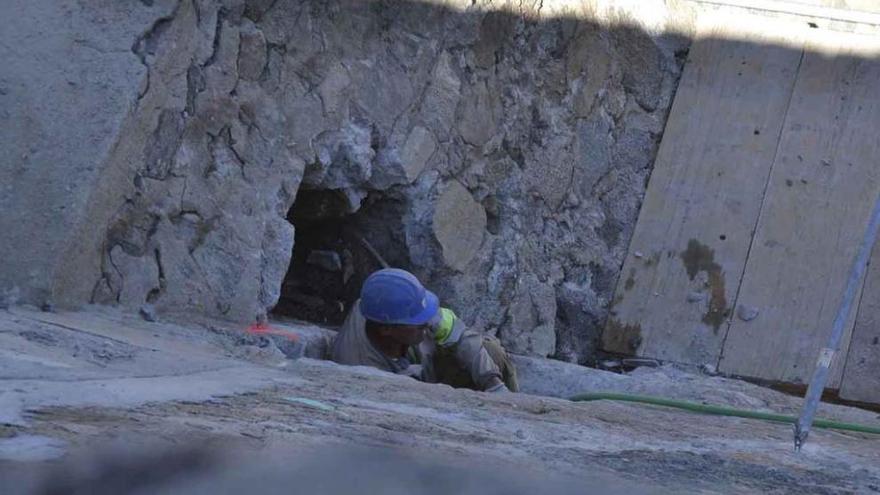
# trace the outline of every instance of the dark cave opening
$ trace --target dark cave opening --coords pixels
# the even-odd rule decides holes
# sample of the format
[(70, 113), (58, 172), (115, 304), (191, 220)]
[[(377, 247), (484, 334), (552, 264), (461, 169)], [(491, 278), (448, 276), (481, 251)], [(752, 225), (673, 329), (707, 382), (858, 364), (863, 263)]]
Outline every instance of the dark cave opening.
[(351, 213), (347, 198), (340, 190), (301, 189), (286, 217), (295, 227), (294, 247), (289, 268), (283, 281), (279, 300), (272, 312), (275, 317), (289, 318), (329, 326), (341, 326), (353, 303), (358, 299), (362, 283), (371, 272), (383, 268), (384, 262), (393, 267), (407, 268), (408, 262), (402, 223), (404, 206), (402, 201), (378, 192), (372, 192), (365, 198), (361, 207)]

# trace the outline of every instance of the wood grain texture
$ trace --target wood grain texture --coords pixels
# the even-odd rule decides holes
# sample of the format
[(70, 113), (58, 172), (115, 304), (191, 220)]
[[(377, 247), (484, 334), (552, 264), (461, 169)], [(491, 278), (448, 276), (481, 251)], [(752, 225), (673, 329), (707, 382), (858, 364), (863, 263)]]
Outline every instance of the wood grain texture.
[(860, 305), (854, 326), (839, 392), (840, 398), (863, 402), (880, 403), (880, 243), (876, 243), (872, 255), (872, 260), (867, 273)]
[[(807, 45), (788, 113), (755, 238), (742, 283), (738, 304), (759, 309), (758, 317), (749, 321), (736, 318), (731, 323), (719, 370), (729, 374), (792, 383), (806, 383), (812, 374), (820, 348), (825, 346), (852, 265), (880, 187), (880, 175), (877, 124), (880, 120), (880, 65), (875, 59), (864, 58), (854, 50), (865, 48), (866, 38), (836, 33), (832, 36), (815, 36)], [(844, 359), (856, 310), (854, 306), (840, 351), (832, 366), (829, 388), (840, 386)]]
[(605, 351), (697, 364), (717, 364), (736, 289), (742, 274), (801, 57), (799, 34), (762, 25), (732, 26), (723, 19), (700, 27), (683, 73), (617, 290), (609, 322), (602, 337)]

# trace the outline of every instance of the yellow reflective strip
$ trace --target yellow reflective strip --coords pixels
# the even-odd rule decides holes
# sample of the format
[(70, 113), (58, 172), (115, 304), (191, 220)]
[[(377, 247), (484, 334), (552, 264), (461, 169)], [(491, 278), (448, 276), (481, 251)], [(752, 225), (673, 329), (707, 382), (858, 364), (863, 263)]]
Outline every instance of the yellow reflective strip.
[(435, 340), (439, 343), (444, 343), (448, 338), (452, 332), (456, 317), (456, 316), (452, 310), (445, 308), (440, 308), (441, 315), (441, 319), (435, 334)]

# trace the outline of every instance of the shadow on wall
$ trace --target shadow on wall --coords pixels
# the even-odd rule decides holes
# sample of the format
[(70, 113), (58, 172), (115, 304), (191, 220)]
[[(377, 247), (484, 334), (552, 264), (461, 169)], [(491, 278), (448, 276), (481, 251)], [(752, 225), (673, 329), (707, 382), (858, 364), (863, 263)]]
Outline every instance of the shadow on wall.
[[(413, 270), (472, 326), (499, 335), (511, 351), (589, 363), (594, 357), (690, 42), (680, 35), (651, 36), (637, 27), (609, 26), (573, 17), (542, 18), (535, 9), (490, 10), (498, 5), (462, 1), (462, 10), (415, 1), (195, 1), (116, 4), (107, 11), (77, 4), (70, 15), (86, 21), (55, 26), (101, 46), (132, 47), (132, 53), (115, 63), (143, 71), (122, 89), (109, 85), (91, 99), (74, 99), (67, 93), (35, 94), (39, 86), (14, 79), (2, 101), (31, 101), (39, 97), (67, 112), (60, 117), (16, 102), (10, 122), (20, 113), (47, 122), (47, 134), (16, 129), (9, 156), (22, 156), (21, 142), (50, 149), (46, 135), (83, 134), (77, 143), (105, 142), (98, 168), (93, 145), (66, 146), (63, 161), (46, 155), (42, 174), (4, 169), (2, 178), (19, 192), (39, 188), (62, 203), (84, 205), (47, 216), (27, 193), (0, 199), (4, 211), (22, 212), (24, 220), (0, 219), (2, 231), (14, 233), (0, 242), (3, 264), (4, 285), (21, 287), (29, 302), (106, 303), (137, 307), (148, 302), (162, 311), (192, 311), (246, 321), (273, 308), (284, 295), (282, 284), (314, 287), (320, 276), (308, 273), (296, 245), (336, 253), (340, 262), (351, 244), (326, 225), (297, 212), (334, 195), (343, 199), (344, 218), (393, 264)], [(95, 115), (93, 102), (110, 97), (126, 101), (132, 112), (113, 128)], [(63, 57), (78, 66), (78, 79), (102, 59), (81, 42)], [(345, 284), (318, 294), (322, 303), (351, 300), (350, 287)], [(34, 229), (44, 232), (47, 243), (24, 248)], [(99, 18), (119, 19), (113, 30), (93, 28)], [(46, 70), (39, 77), (70, 78), (71, 74)], [(21, 274), (21, 263), (33, 268), (34, 276)], [(71, 179), (82, 187), (66, 188)]]

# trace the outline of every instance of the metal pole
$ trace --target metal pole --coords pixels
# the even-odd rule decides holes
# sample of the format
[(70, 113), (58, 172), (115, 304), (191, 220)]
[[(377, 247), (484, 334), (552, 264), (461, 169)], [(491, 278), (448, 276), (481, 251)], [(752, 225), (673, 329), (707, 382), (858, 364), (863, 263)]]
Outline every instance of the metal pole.
[(880, 227), (880, 197), (878, 197), (867, 229), (864, 235), (864, 239), (850, 273), (846, 288), (826, 346), (820, 350), (818, 361), (811, 381), (807, 390), (802, 411), (794, 429), (794, 438), (795, 450), (799, 451), (808, 437), (830, 370), (830, 366), (835, 353), (839, 350), (840, 341), (856, 295), (857, 290), (865, 272), (868, 261)]
[(357, 235), (358, 240), (384, 269), (390, 268), (390, 266), (372, 245), (363, 236)]

